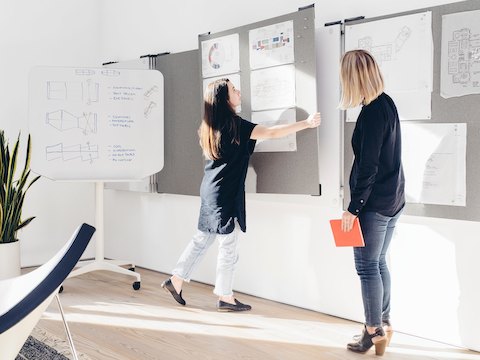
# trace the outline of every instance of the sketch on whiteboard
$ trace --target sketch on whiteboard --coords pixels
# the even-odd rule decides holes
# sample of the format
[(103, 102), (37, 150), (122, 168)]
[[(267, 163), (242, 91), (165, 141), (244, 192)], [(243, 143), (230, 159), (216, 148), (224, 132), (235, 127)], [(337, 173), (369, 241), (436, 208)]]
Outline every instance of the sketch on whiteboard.
[(92, 133), (97, 133), (97, 114), (90, 112), (88, 113), (84, 112), (81, 116), (76, 116), (69, 112), (65, 110), (59, 110), (55, 111), (46, 113), (46, 123), (51, 126), (60, 131), (65, 131), (73, 129), (80, 129), (85, 136)]
[(159, 89), (157, 85), (155, 85), (151, 87), (144, 93), (145, 100), (146, 99), (150, 98), (151, 95), (159, 91)]
[(150, 102), (144, 110), (144, 117), (147, 118), (148, 118), (153, 109), (154, 108), (158, 105), (153, 101), (150, 101)]
[(99, 84), (88, 79), (84, 82), (75, 82), (53, 81), (47, 81), (47, 99), (50, 100), (77, 101), (82, 101), (89, 105), (94, 102), (98, 102), (99, 98)]
[(79, 159), (83, 162), (88, 162), (93, 163), (93, 160), (99, 159), (99, 152), (98, 145), (92, 145), (88, 142), (84, 145), (79, 144), (66, 146), (62, 143), (57, 144), (48, 146), (45, 148), (46, 160), (51, 161), (58, 160), (67, 161)]

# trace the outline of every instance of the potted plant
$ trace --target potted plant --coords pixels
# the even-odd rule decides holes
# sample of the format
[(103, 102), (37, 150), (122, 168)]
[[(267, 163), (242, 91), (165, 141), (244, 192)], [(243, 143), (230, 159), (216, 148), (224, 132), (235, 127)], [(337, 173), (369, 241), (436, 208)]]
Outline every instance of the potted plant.
[(21, 217), (26, 192), (34, 182), (38, 180), (40, 176), (35, 177), (27, 186), (27, 181), (30, 174), (30, 134), (28, 138), (25, 162), (24, 167), (19, 178), (15, 180), (17, 161), (20, 139), (19, 135), (11, 153), (9, 147), (5, 138), (4, 131), (0, 129), (0, 279), (20, 275), (20, 251), (19, 242), (17, 236), (17, 231), (30, 223), (35, 217), (30, 217), (24, 220)]

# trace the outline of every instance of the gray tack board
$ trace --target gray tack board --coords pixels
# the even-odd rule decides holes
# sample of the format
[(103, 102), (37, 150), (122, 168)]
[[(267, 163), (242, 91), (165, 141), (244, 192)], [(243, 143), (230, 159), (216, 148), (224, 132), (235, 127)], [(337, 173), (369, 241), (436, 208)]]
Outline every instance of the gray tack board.
[[(200, 42), (236, 33), (239, 33), (240, 49), (240, 70), (242, 101), (240, 116), (248, 120), (251, 116), (250, 83), (249, 45), (249, 30), (283, 22), (293, 20), (294, 26), (294, 46), (296, 77), (296, 112), (297, 120), (303, 120), (311, 113), (317, 111), (315, 47), (314, 8), (310, 7), (296, 12), (213, 34), (199, 35), (199, 49), (203, 48)], [(317, 130), (307, 129), (296, 134), (297, 138), (297, 152), (274, 152), (254, 153), (250, 162), (249, 176), (256, 174), (255, 185), (251, 188), (247, 187), (247, 192), (291, 194), (305, 194), (320, 195), (318, 152), (318, 139)], [(201, 65), (201, 56), (200, 50), (198, 56)], [(197, 76), (202, 77), (201, 70)]]
[(198, 49), (180, 53), (157, 56), (155, 68), (164, 75), (164, 147), (164, 167), (159, 173), (155, 174), (155, 181), (157, 185), (157, 192), (190, 195), (199, 195), (199, 189), (203, 174), (203, 159), (199, 145), (197, 132), (201, 119), (201, 100), (200, 91), (201, 87), (199, 76), (200, 69), (198, 61)]
[[(432, 120), (415, 120), (416, 123), (467, 123), (466, 188), (466, 207), (439, 205), (407, 203), (404, 214), (420, 216), (479, 221), (480, 217), (480, 192), (478, 188), (480, 184), (480, 162), (477, 157), (480, 152), (480, 95), (471, 95), (446, 99), (442, 98), (440, 94), (441, 41), (442, 27), (442, 15), (453, 13), (476, 10), (480, 10), (480, 0), (474, 0), (439, 6), (360, 21), (348, 23), (349, 25), (427, 11), (432, 11), (432, 24), (434, 47), (434, 58), (432, 104)], [(350, 200), (348, 189), (348, 181), (353, 154), (351, 147), (351, 137), (356, 123), (344, 123), (344, 173), (345, 195), (344, 206), (347, 207)]]

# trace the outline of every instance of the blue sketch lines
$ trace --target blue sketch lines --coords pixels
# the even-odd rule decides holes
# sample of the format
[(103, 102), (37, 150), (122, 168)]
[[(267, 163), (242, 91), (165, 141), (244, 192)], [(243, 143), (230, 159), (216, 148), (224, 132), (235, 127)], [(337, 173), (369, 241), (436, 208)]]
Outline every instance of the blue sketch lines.
[(405, 43), (410, 37), (412, 32), (411, 28), (407, 26), (403, 26), (399, 33), (393, 41), (385, 44), (375, 45), (371, 36), (367, 36), (359, 39), (358, 42), (358, 48), (366, 50), (370, 52), (380, 64), (384, 61), (391, 61), (395, 59), (396, 54), (400, 52), (403, 47)]
[(48, 146), (45, 148), (46, 158), (47, 161), (52, 161), (60, 159), (60, 160), (65, 161), (76, 160), (87, 161), (91, 163), (95, 160), (99, 158), (99, 152), (98, 145), (92, 145), (88, 142), (84, 145), (78, 144), (69, 146), (65, 146), (62, 142), (57, 144)]
[(76, 116), (65, 110), (57, 110), (46, 114), (46, 123), (51, 126), (60, 131), (65, 131), (73, 129), (80, 129), (85, 136), (92, 133), (97, 133), (97, 114), (89, 112), (90, 113), (84, 113), (80, 116)]
[(475, 87), (480, 87), (480, 79), (478, 75), (480, 72), (480, 34), (472, 34), (470, 27), (457, 30), (452, 32), (452, 40), (448, 40), (448, 74), (451, 75), (453, 83)]
[(77, 101), (83, 102), (89, 105), (94, 102), (98, 102), (99, 98), (99, 84), (89, 79), (83, 82), (48, 81), (47, 82), (47, 99), (50, 100)]

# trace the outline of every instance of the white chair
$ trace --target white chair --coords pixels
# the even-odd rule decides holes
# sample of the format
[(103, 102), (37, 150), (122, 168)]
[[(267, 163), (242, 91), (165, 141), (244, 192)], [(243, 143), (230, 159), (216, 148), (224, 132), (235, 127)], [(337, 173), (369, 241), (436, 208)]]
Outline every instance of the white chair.
[(63, 282), (75, 266), (82, 255), (95, 231), (95, 228), (87, 224), (82, 224), (75, 232), (72, 237), (54, 257), (42, 266), (24, 275), (0, 281), (0, 359), (5, 360), (13, 360), (18, 354), (29, 335), (54, 297), (56, 297), (74, 359), (78, 359), (58, 296), (58, 292)]

